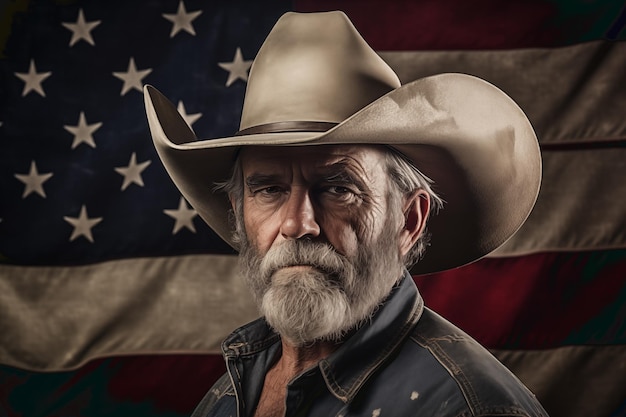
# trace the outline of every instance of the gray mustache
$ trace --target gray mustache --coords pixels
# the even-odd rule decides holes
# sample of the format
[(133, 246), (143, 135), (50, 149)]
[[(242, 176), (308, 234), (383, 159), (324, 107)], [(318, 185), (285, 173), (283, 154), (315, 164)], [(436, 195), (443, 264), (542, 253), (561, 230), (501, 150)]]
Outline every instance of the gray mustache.
[(344, 256), (340, 254), (329, 244), (304, 240), (297, 241), (289, 240), (276, 247), (271, 248), (263, 258), (260, 267), (262, 276), (268, 278), (278, 270), (286, 267), (306, 265), (314, 267), (329, 275), (340, 275), (345, 269), (351, 265), (349, 260)]

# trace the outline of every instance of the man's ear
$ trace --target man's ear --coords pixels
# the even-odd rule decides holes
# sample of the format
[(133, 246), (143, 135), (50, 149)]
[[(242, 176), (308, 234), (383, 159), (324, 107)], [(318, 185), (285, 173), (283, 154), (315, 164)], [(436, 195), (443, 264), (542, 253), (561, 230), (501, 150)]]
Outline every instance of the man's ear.
[(400, 232), (399, 241), (399, 249), (402, 256), (406, 255), (417, 241), (425, 228), (426, 222), (430, 208), (430, 197), (426, 191), (421, 189), (406, 195), (404, 201), (403, 208), (404, 224)]

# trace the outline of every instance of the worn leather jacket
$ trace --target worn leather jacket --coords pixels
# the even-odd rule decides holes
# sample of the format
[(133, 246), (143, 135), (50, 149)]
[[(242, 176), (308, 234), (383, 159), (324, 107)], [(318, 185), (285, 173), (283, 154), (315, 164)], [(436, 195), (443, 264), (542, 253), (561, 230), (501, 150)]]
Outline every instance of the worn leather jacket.
[[(407, 272), (371, 320), (351, 335), (334, 353), (291, 381), (287, 389), (286, 416), (358, 416), (369, 417), (410, 416), (445, 417), (488, 416), (544, 417), (548, 415), (531, 392), (506, 368), (484, 348), (468, 335), (426, 307), (411, 277)], [(193, 417), (224, 416), (252, 417), (263, 386), (265, 375), (280, 353), (280, 337), (269, 328), (264, 319), (259, 319), (233, 332), (224, 342), (222, 346), (228, 372), (215, 384), (195, 410)]]

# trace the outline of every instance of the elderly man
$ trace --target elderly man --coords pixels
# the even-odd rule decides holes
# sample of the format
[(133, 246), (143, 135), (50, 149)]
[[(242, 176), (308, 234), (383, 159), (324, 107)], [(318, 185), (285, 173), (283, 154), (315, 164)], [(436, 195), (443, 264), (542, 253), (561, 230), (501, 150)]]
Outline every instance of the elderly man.
[(535, 397), (501, 364), (470, 337), (425, 306), (407, 268), (416, 273), (438, 272), (476, 260), (498, 247), (521, 226), (535, 202), (540, 180), (540, 159), (536, 138), (526, 117), (510, 98), (487, 82), (467, 75), (447, 74), (429, 77), (401, 86), (396, 75), (363, 40), (343, 12), (309, 14), (288, 13), (278, 21), (260, 50), (251, 69), (239, 133), (229, 138), (198, 140), (169, 101), (150, 85), (145, 89), (147, 115), (155, 145), (169, 174), (188, 201), (223, 239), (239, 250), (242, 273), (252, 291), (263, 317), (235, 331), (222, 343), (228, 371), (206, 395), (193, 416), (547, 416)]

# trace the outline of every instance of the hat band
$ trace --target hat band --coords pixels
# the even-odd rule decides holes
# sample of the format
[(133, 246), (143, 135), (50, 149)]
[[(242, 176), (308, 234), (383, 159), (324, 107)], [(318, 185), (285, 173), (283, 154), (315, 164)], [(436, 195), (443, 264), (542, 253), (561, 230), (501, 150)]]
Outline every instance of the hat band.
[(281, 121), (254, 126), (238, 131), (234, 136), (240, 136), (257, 134), (270, 133), (301, 132), (324, 132), (336, 126), (339, 123), (314, 121)]

